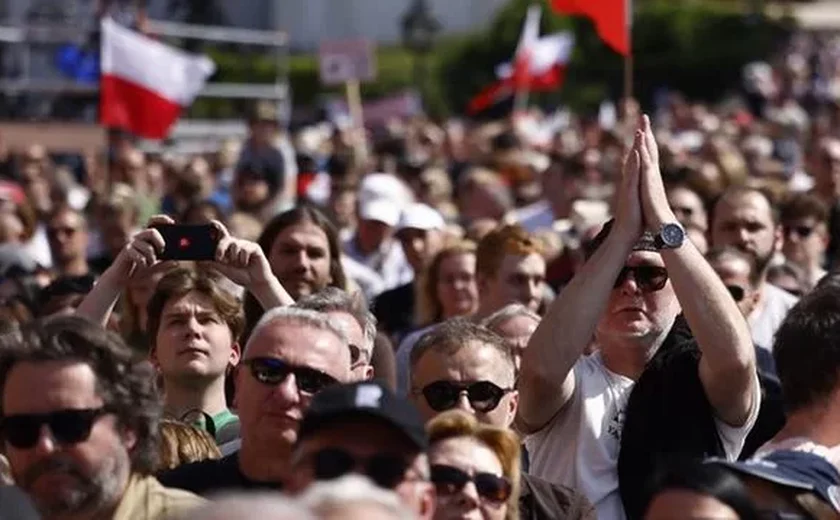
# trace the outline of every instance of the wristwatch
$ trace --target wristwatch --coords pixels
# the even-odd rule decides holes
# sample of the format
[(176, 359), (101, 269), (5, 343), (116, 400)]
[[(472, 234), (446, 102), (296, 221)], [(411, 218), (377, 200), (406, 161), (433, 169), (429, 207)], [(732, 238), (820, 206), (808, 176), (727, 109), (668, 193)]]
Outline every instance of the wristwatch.
[(686, 233), (683, 227), (678, 223), (666, 223), (661, 226), (659, 232), (655, 237), (655, 246), (659, 249), (676, 249), (682, 246), (686, 236)]

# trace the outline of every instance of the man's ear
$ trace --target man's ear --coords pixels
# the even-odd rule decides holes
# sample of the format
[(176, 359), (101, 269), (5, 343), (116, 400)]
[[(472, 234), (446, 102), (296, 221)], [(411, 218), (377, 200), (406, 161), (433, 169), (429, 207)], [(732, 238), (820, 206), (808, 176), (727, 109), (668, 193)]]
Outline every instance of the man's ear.
[(777, 252), (781, 251), (784, 244), (784, 234), (782, 225), (776, 225), (774, 232), (774, 252), (779, 253)]
[(506, 426), (511, 429), (517, 415), (519, 399), (519, 394), (518, 390), (514, 390), (509, 393), (508, 408), (507, 416), (506, 421)]
[(148, 359), (151, 365), (158, 371), (160, 370), (160, 365), (157, 354), (157, 348), (153, 345), (150, 350)]
[(373, 366), (369, 365), (367, 365), (364, 375), (364, 380), (369, 381), (373, 379), (375, 375), (375, 371)]
[(137, 444), (137, 436), (134, 430), (124, 426), (119, 429), (121, 439), (124, 445), (129, 452), (133, 451)]
[(235, 367), (238, 365), (241, 358), (241, 348), (239, 342), (234, 342), (231, 348), (231, 352), (229, 358), (229, 366)]

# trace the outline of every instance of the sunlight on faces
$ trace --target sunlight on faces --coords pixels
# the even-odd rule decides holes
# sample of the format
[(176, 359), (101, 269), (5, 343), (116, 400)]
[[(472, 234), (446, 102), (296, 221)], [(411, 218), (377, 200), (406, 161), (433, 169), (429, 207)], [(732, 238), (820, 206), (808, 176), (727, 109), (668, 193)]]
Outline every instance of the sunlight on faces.
[[(612, 289), (606, 308), (596, 328), (596, 334), (600, 337), (629, 338), (651, 338), (658, 337), (669, 328), (680, 311), (679, 304), (669, 279), (661, 290), (650, 292), (642, 291), (633, 276), (627, 276), (618, 287)], [(629, 267), (642, 266), (665, 266), (659, 253), (638, 251), (631, 253), (625, 264)]]
[(749, 278), (750, 276), (750, 265), (742, 259), (733, 257), (728, 257), (711, 264), (712, 267), (727, 287), (738, 287), (744, 290), (744, 295), (742, 299), (736, 302), (741, 312), (745, 316), (749, 316), (755, 307), (758, 301), (759, 291), (751, 285)]
[[(495, 452), (478, 440), (470, 437), (454, 437), (434, 444), (429, 451), (429, 465), (446, 465), (460, 469), (471, 475), (478, 473), (490, 473), (497, 476), (504, 476), (501, 462)], [(467, 518), (479, 518), (485, 520), (500, 520), (507, 517), (507, 503), (497, 504), (484, 500), (479, 496), (474, 483), (469, 482), (459, 491), (449, 496), (438, 494), (435, 520), (445, 520)]]
[[(826, 224), (822, 222), (815, 222), (814, 218), (810, 217), (788, 221), (784, 225), (784, 240), (782, 250), (785, 257), (791, 262), (800, 266), (807, 267), (818, 265), (822, 262), (828, 243), (828, 232)], [(805, 233), (809, 236), (801, 236)], [(810, 232), (801, 233), (806, 230)]]
[(670, 489), (657, 494), (651, 502), (645, 515), (645, 520), (670, 520), (674, 518), (675, 512), (679, 510), (679, 517), (689, 520), (694, 519), (739, 520), (739, 516), (732, 508), (713, 497), (688, 490)]
[(483, 279), (480, 286), (480, 297), (486, 308), (494, 311), (512, 303), (521, 303), (533, 311), (537, 311), (541, 303), (542, 297), (542, 284), (545, 278), (546, 264), (542, 256), (536, 253), (525, 255), (508, 254), (504, 257), (495, 276), (491, 278)]
[(441, 261), (437, 277), (436, 292), (445, 319), (457, 316), (467, 315), (475, 312), (478, 306), (478, 290), (476, 282), (476, 258), (474, 253), (466, 253), (449, 256)]
[(397, 235), (406, 258), (409, 264), (416, 273), (422, 272), (423, 267), (439, 252), (443, 244), (443, 233), (438, 230), (424, 230), (412, 228), (407, 228), (399, 231)]
[[(418, 390), (409, 396), (417, 407), (424, 419), (428, 421), (440, 413), (432, 409), (420, 391), (426, 386), (437, 381), (443, 381), (471, 383), (481, 381), (489, 381), (501, 388), (512, 388), (514, 384), (514, 370), (495, 348), (475, 342), (463, 346), (455, 353), (449, 354), (430, 349), (419, 358), (415, 366), (411, 367), (411, 378), (412, 388)], [(508, 427), (513, 422), (518, 404), (518, 393), (514, 391), (504, 395), (496, 408), (488, 412), (480, 412), (473, 409), (465, 393), (460, 396), (455, 407), (476, 417), (480, 422), (500, 427)]]
[(227, 324), (216, 311), (211, 297), (193, 290), (181, 298), (172, 298), (163, 307), (152, 358), (160, 368), (165, 378), (212, 380), (225, 374), (229, 366), (235, 366), (239, 360), (239, 349)]
[[(276, 386), (265, 385), (254, 378), (248, 367), (243, 364), (236, 369), (236, 407), (242, 426), (242, 437), (279, 446), (277, 450), (288, 449), (296, 442), (299, 423), (313, 396), (298, 391), (295, 377), (291, 374)], [(350, 378), (350, 354), (346, 344), (331, 332), (279, 320), (263, 328), (249, 341), (245, 360), (260, 357), (276, 358), (293, 365), (317, 369), (331, 376), (340, 382), (348, 382)]]
[(707, 229), (708, 225), (708, 219), (706, 211), (702, 201), (698, 195), (693, 191), (682, 187), (676, 187), (669, 190), (667, 194), (668, 201), (679, 222), (685, 227), (696, 227), (702, 230)]
[(80, 215), (70, 209), (58, 212), (49, 222), (47, 231), (49, 244), (53, 255), (62, 262), (68, 262), (85, 255), (88, 239), (84, 221)]
[(731, 246), (751, 254), (758, 259), (760, 265), (764, 265), (771, 259), (780, 241), (773, 223), (771, 209), (766, 199), (761, 194), (749, 192), (745, 194), (725, 198), (719, 202), (715, 209), (712, 230), (712, 243), (715, 248)]
[(317, 292), (331, 284), (330, 263), (331, 259), (329, 245), (326, 233), (316, 225), (307, 221), (286, 227), (281, 231), (274, 241), (270, 250), (268, 259), (274, 274), (294, 299)]
[[(44, 518), (88, 512), (84, 517), (92, 517), (94, 511), (116, 505), (131, 473), (129, 452), (134, 446), (135, 438), (133, 434), (122, 431), (113, 415), (105, 415), (94, 422), (88, 439), (77, 444), (63, 445), (56, 442), (48, 427), (42, 427), (38, 442), (30, 449), (18, 449), (7, 443), (5, 449), (15, 481), (32, 499)], [(36, 363), (26, 362), (16, 365), (9, 374), (3, 393), (3, 408), (6, 415), (45, 413), (67, 409), (99, 408), (104, 404), (96, 392), (96, 376), (89, 365), (76, 362), (48, 361)]]

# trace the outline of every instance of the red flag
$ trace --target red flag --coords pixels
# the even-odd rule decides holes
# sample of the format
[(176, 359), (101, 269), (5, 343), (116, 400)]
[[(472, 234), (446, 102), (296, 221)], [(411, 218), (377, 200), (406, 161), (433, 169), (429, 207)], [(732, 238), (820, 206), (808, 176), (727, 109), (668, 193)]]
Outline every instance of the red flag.
[(594, 23), (600, 37), (619, 54), (627, 57), (630, 53), (630, 33), (627, 15), (627, 0), (549, 0), (551, 7), (556, 11), (572, 15), (581, 15), (590, 18)]

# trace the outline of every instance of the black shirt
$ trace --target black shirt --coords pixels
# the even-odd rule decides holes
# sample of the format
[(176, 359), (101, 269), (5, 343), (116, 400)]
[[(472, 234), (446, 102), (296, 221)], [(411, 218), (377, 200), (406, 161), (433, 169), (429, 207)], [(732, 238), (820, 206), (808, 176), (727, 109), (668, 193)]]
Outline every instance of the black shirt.
[(403, 334), (412, 328), (414, 319), (415, 303), (415, 291), (413, 281), (382, 293), (373, 301), (372, 308), (380, 329), (392, 337)]
[(273, 489), (278, 490), (282, 487), (279, 484), (255, 481), (248, 478), (240, 471), (238, 452), (236, 452), (217, 460), (207, 460), (180, 466), (171, 470), (164, 471), (157, 475), (158, 479), (164, 486), (186, 490), (202, 496), (206, 496), (221, 491), (259, 489)]
[(549, 482), (522, 472), (520, 481), (521, 485), (519, 501), (519, 520), (597, 520), (596, 511), (585, 496), (572, 489)]

